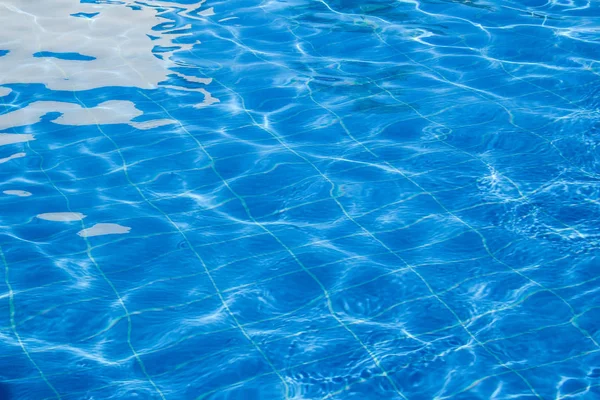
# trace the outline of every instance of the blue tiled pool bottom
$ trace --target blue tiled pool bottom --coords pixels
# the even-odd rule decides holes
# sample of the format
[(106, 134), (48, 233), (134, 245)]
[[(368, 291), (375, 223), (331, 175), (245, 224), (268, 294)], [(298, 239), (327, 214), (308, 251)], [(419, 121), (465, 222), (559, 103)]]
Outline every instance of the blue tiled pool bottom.
[(4, 0), (0, 6), (0, 69), (0, 147), (1, 201), (0, 399), (338, 399), (600, 399), (600, 299), (598, 267), (600, 88), (600, 6), (588, 0), (463, 1), (459, 0), (343, 1), (101, 1), (55, 0), (51, 4)]

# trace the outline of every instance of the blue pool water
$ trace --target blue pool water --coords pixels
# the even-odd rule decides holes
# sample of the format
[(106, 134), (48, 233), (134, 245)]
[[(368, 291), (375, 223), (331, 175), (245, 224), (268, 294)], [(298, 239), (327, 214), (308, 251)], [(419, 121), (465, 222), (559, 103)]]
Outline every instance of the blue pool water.
[(0, 204), (1, 210), (0, 399), (425, 399), (600, 399), (600, 169), (600, 2), (589, 0), (267, 0), (261, 1), (131, 0), (0, 0)]

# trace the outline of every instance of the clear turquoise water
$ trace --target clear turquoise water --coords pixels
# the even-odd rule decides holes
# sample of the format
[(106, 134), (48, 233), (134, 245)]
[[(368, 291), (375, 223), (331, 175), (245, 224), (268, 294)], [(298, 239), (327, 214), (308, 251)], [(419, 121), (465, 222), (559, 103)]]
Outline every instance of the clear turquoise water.
[(156, 1), (0, 0), (0, 185), (2, 285), (0, 292), (0, 399), (600, 399), (600, 314), (599, 265), (600, 5), (591, 0), (560, 0), (244, 1)]

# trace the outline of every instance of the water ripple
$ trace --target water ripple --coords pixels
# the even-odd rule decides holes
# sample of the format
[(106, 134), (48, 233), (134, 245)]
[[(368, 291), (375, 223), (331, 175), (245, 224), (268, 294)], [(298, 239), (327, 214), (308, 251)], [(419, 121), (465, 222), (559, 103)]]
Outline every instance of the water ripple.
[(48, 4), (19, 0), (0, 1), (0, 160), (2, 216), (0, 246), (4, 287), (0, 292), (0, 399), (422, 399), (595, 398), (600, 396), (598, 303), (598, 184), (600, 111), (599, 4), (588, 0), (413, 0), (360, 2), (351, 0), (236, 1), (198, 0), (58, 0)]

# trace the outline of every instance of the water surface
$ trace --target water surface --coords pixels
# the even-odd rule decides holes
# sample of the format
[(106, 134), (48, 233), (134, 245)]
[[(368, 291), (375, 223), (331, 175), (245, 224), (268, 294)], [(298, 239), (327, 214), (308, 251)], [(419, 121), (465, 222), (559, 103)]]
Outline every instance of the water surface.
[(0, 291), (0, 399), (589, 399), (600, 398), (600, 300), (598, 267), (600, 90), (600, 6), (591, 0), (423, 0), (369, 1), (337, 0), (193, 1), (0, 0), (0, 183), (2, 287)]

